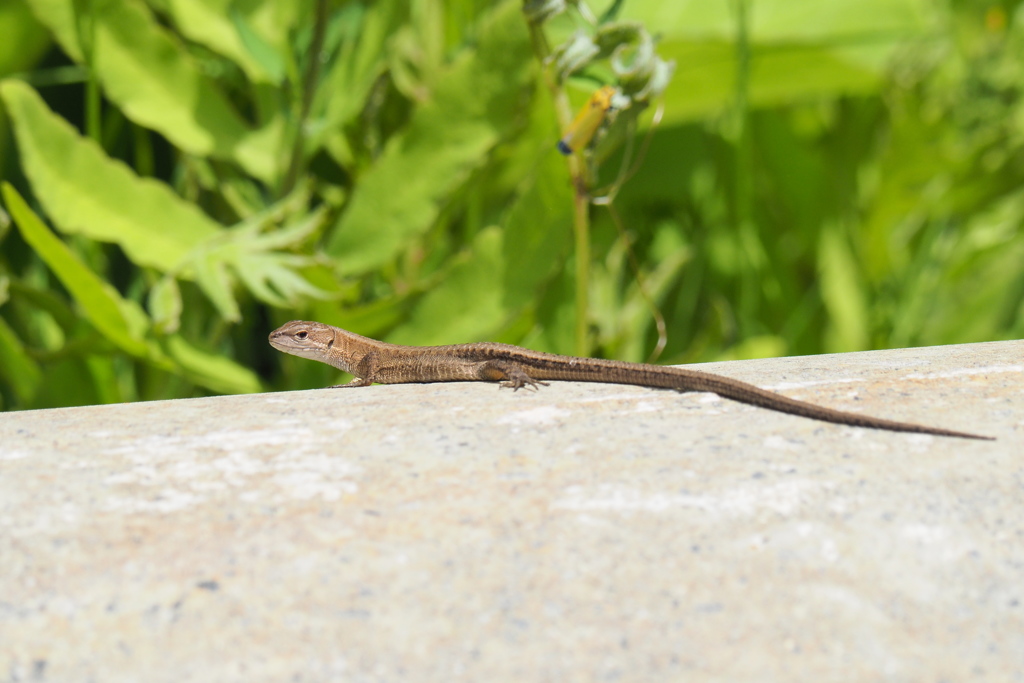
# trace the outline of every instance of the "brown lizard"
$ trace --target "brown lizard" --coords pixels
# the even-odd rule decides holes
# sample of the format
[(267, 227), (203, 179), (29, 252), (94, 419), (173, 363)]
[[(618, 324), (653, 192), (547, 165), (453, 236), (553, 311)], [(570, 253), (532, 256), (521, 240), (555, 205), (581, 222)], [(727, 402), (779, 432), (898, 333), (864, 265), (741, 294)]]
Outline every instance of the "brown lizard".
[(269, 344), (282, 352), (326, 363), (356, 376), (353, 382), (338, 387), (359, 387), (377, 383), (387, 384), (462, 381), (495, 381), (514, 389), (548, 384), (543, 379), (620, 384), (688, 391), (712, 392), (725, 398), (777, 411), (832, 423), (895, 431), (989, 440), (994, 438), (940, 428), (888, 420), (836, 410), (787, 397), (735, 379), (691, 369), (550, 354), (501, 343), (478, 343), (428, 347), (396, 345), (367, 338), (339, 328), (317, 322), (291, 321), (269, 334)]

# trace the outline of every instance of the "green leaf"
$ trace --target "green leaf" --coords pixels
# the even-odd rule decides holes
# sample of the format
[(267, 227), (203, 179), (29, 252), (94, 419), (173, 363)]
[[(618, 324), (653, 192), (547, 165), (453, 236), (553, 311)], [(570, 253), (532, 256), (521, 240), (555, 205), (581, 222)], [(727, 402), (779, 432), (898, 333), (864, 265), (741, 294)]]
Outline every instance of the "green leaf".
[(223, 16), (228, 16), (232, 12), (238, 12), (245, 20), (247, 26), (260, 37), (261, 41), (273, 46), (279, 55), (286, 55), (295, 50), (297, 43), (297, 34), (305, 31), (310, 24), (313, 14), (313, 9), (310, 3), (291, 0), (261, 0), (256, 2), (233, 0), (207, 0), (210, 6)]
[(241, 313), (232, 291), (232, 285), (226, 264), (215, 255), (207, 252), (202, 252), (191, 261), (194, 276), (198, 285), (215, 306), (223, 319), (229, 322), (237, 322), (241, 320)]
[[(0, 245), (4, 241), (10, 229), (11, 219), (0, 207)], [(2, 116), (2, 110), (0, 110), (0, 116)]]
[(266, 41), (251, 27), (243, 14), (233, 7), (229, 11), (230, 18), (238, 37), (252, 60), (256, 62), (273, 83), (280, 84), (284, 79), (286, 71), (284, 61), (271, 44)]
[[(877, 92), (886, 81), (886, 69), (898, 48), (928, 35), (931, 21), (927, 5), (919, 0), (805, 0), (757, 0), (749, 29), (750, 66), (748, 102), (755, 107), (773, 106), (807, 98)], [(653, 0), (639, 0), (625, 4), (623, 20), (638, 20), (659, 33), (658, 55), (679, 65), (665, 93), (665, 115), (662, 125), (672, 125), (719, 113), (735, 99), (737, 67), (735, 38), (737, 30), (733, 3), (669, 3)]]
[(47, 350), (55, 350), (63, 344), (66, 336), (73, 334), (75, 329), (82, 323), (81, 317), (72, 309), (71, 304), (63, 295), (57, 293), (56, 288), (42, 288), (14, 279), (11, 283), (12, 293), (23, 314), (29, 320), (26, 324), (32, 333), (31, 342)]
[[(651, 258), (652, 268), (642, 273), (643, 289), (631, 267), (625, 244), (620, 236), (603, 263), (594, 265), (592, 280), (592, 313), (598, 328), (600, 345), (615, 358), (644, 362), (652, 350), (647, 346), (649, 340), (644, 332), (655, 326), (652, 306), (659, 307), (671, 286), (676, 283), (683, 268), (693, 258), (693, 251), (682, 241), (680, 227), (676, 222), (666, 221), (655, 227)], [(630, 283), (627, 289), (622, 289), (621, 282)]]
[(43, 205), (63, 231), (119, 244), (133, 262), (169, 273), (180, 271), (183, 276), (192, 276), (228, 322), (240, 320), (240, 312), (234, 300), (229, 268), (240, 276), (258, 298), (275, 305), (289, 305), (299, 297), (325, 295), (293, 272), (307, 261), (293, 255), (272, 253), (272, 249), (298, 243), (320, 227), (323, 213), (318, 211), (286, 228), (259, 237), (260, 220), (253, 220), (248, 230), (225, 231), (204, 214), (155, 181), (139, 178), (121, 163), (107, 158), (92, 141), (79, 137), (67, 123), (49, 111), (34, 90), (20, 82), (8, 81), (0, 85), (0, 92), (17, 125), (16, 132), (27, 172)]
[(322, 226), (326, 211), (322, 207), (308, 215), (302, 216), (298, 214), (298, 207), (294, 213), (295, 219), (291, 224), (262, 234), (256, 234), (261, 226), (261, 221), (254, 218), (246, 221), (240, 226), (236, 226), (232, 231), (250, 230), (256, 235), (252, 241), (255, 250), (266, 251), (296, 246), (308, 238)]
[(66, 233), (83, 235), (100, 241), (117, 243), (134, 263), (167, 272), (177, 268), (187, 253), (205, 240), (222, 232), (218, 225), (195, 207), (177, 196), (161, 183), (137, 177), (122, 163), (111, 159), (92, 141), (81, 137), (67, 122), (50, 112), (37, 93), (25, 83), (4, 80), (0, 85), (0, 94), (12, 117), (25, 171), (39, 200), (52, 220)]
[(184, 372), (185, 376), (191, 381), (223, 394), (254, 393), (262, 390), (262, 385), (255, 373), (222, 355), (209, 353), (197, 348), (178, 335), (173, 335), (164, 341), (163, 347), (166, 352)]
[(844, 352), (868, 349), (869, 337), (867, 303), (856, 260), (848, 243), (837, 225), (824, 229), (820, 236), (819, 253), (819, 274), (822, 299), (829, 314), (829, 326), (826, 332), (826, 351), (831, 352)]
[(33, 409), (96, 404), (101, 402), (104, 397), (98, 387), (94, 385), (96, 376), (84, 357), (77, 356), (58, 357), (55, 362), (46, 364), (44, 378), (29, 407)]
[[(249, 173), (271, 183), (278, 171), (275, 160), (284, 123), (277, 119), (262, 129), (251, 131), (213, 81), (205, 75), (180, 42), (157, 22), (147, 8), (136, 0), (95, 0), (89, 4), (91, 59), (88, 65), (92, 67), (106, 95), (132, 120), (141, 125), (158, 131), (178, 147), (200, 156), (211, 156), (236, 161)], [(65, 51), (76, 61), (86, 62), (76, 26), (74, 0), (26, 0), (39, 20), (49, 27)]]
[(415, 111), (407, 131), (390, 140), (377, 164), (368, 171), (353, 194), (350, 205), (332, 231), (326, 251), (338, 260), (339, 271), (346, 274), (361, 273), (386, 263), (405, 247), (409, 239), (422, 235), (435, 220), (445, 199), (485, 162), (490, 151), (511, 128), (518, 117), (517, 102), (531, 73), (532, 52), (517, 0), (507, 0), (486, 15), (480, 28), (477, 49), (464, 51), (439, 79), (433, 97)]
[(743, 360), (778, 357), (786, 355), (788, 349), (785, 340), (775, 335), (762, 335), (748, 338), (722, 352), (715, 355), (713, 361)]
[(144, 312), (133, 302), (122, 299), (117, 292), (88, 269), (42, 222), (31, 210), (13, 187), (4, 182), (0, 191), (24, 239), (48, 265), (82, 309), (90, 323), (106, 338), (118, 347), (167, 371), (181, 372), (191, 381), (221, 393), (247, 393), (261, 390), (259, 380), (253, 372), (226, 358), (199, 350), (178, 335), (163, 339), (162, 346), (142, 338), (149, 323)]
[(227, 3), (212, 2), (208, 0), (166, 0), (166, 10), (172, 15), (176, 26), (184, 36), (228, 58), (244, 70), (249, 78), (256, 82), (279, 83), (280, 75), (270, 71), (250, 53), (234, 21), (237, 9), (228, 10)]
[(23, 238), (43, 260), (65, 287), (82, 309), (86, 317), (100, 333), (115, 345), (134, 356), (145, 357), (150, 354), (143, 337), (148, 320), (143, 312), (132, 302), (124, 300), (110, 285), (102, 281), (59, 239), (49, 230), (10, 184), (2, 183), (2, 194), (8, 209), (19, 229)]
[[(323, 84), (318, 90), (313, 111), (318, 113), (318, 118), (310, 122), (311, 133), (308, 144), (314, 149), (322, 144), (322, 140), (331, 138), (341, 145), (344, 134), (343, 127), (350, 123), (364, 108), (371, 88), (386, 67), (388, 41), (406, 14), (406, 5), (400, 2), (376, 2), (366, 6), (360, 3), (352, 3), (339, 10), (332, 23), (340, 33), (341, 46), (338, 55), (330, 60)], [(335, 150), (335, 145), (328, 146)]]
[(21, 404), (28, 404), (36, 394), (41, 380), (42, 374), (38, 365), (26, 352), (24, 346), (13, 330), (8, 325), (4, 319), (0, 317), (0, 375), (10, 387)]
[(180, 319), (182, 311), (182, 299), (176, 278), (168, 274), (160, 279), (150, 290), (148, 298), (148, 305), (150, 314), (153, 321), (154, 329), (163, 334), (169, 334), (177, 331), (180, 325)]
[(1020, 316), (1021, 294), (1024, 290), (1024, 277), (1020, 265), (1024, 259), (1024, 233), (1020, 228), (1024, 214), (1024, 192), (1014, 191), (970, 215), (959, 229), (952, 230), (945, 221), (932, 224), (914, 251), (914, 260), (901, 274), (903, 279), (898, 286), (900, 315), (893, 323), (892, 337), (899, 345), (916, 346), (1020, 338), (1019, 330), (1024, 322)]
[(325, 293), (315, 288), (294, 272), (293, 268), (309, 263), (308, 258), (278, 254), (256, 253), (244, 253), (239, 255), (234, 265), (234, 269), (240, 279), (254, 296), (268, 304), (281, 307), (297, 304), (303, 296), (325, 296)]
[(109, 355), (89, 354), (83, 357), (82, 361), (89, 374), (91, 379), (89, 383), (96, 393), (95, 403), (109, 404), (137, 400), (137, 396), (134, 391), (134, 387), (128, 387), (129, 395), (124, 395), (121, 390), (121, 384), (118, 380), (118, 376), (116, 359)]
[(21, 2), (2, 2), (0, 6), (0, 36), (5, 37), (0, 43), (0, 74), (9, 74), (18, 72), (35, 64), (48, 48), (51, 42), (44, 27), (34, 20), (25, 4)]
[(474, 238), (471, 248), (462, 255), (440, 283), (430, 288), (413, 310), (410, 320), (397, 328), (388, 338), (397, 343), (420, 344), (458, 343), (491, 339), (510, 318), (536, 301), (545, 283), (554, 277), (563, 263), (571, 240), (572, 220), (572, 192), (564, 160), (546, 148), (540, 155), (538, 165), (528, 177), (506, 217), (504, 230), (494, 227), (484, 229)]
[(195, 274), (198, 284), (216, 306), (226, 320), (235, 321), (240, 320), (240, 312), (232, 292), (232, 272), (236, 275), (252, 294), (266, 303), (280, 307), (297, 305), (303, 297), (328, 298), (330, 294), (314, 286), (295, 271), (312, 263), (310, 258), (289, 253), (274, 252), (275, 248), (291, 246), (304, 240), (319, 228), (323, 220), (323, 211), (316, 211), (295, 221), (292, 225), (263, 234), (259, 232), (263, 226), (263, 218), (258, 216), (245, 221), (241, 225), (206, 243), (196, 250), (189, 260), (192, 269), (184, 272)]
[[(541, 150), (531, 149), (531, 156), (513, 165), (515, 176), (525, 178), (504, 220), (504, 229), (489, 227), (476, 234), (468, 251), (457, 256), (450, 270), (416, 304), (407, 323), (398, 326), (387, 338), (398, 343), (423, 344), (454, 343), (493, 338), (519, 312), (532, 306), (547, 284), (563, 266), (572, 236), (572, 189), (564, 159), (546, 147)], [(348, 320), (351, 312), (344, 312), (342, 323), (364, 331), (363, 322)], [(385, 309), (388, 315), (395, 315), (405, 304), (399, 301)], [(550, 109), (539, 105), (536, 113), (547, 113)]]
[(388, 338), (392, 343), (422, 345), (458, 343), (481, 339), (493, 333), (507, 318), (509, 312), (503, 307), (501, 282), (504, 265), (502, 256), (503, 238), (500, 228), (492, 227), (480, 232), (473, 241), (472, 248), (451, 270), (447, 277), (422, 298), (414, 310), (408, 322), (398, 327)]
[(324, 321), (344, 329), (359, 330), (361, 334), (377, 338), (384, 336), (387, 331), (393, 328), (406, 317), (410, 308), (410, 297), (404, 294), (377, 300), (361, 306), (339, 307), (336, 302), (315, 302), (311, 309), (315, 319)]
[(556, 268), (563, 263), (572, 238), (572, 189), (564, 159), (546, 149), (541, 158), (539, 167), (526, 183), (506, 217), (502, 248), (502, 259), (505, 265), (502, 286), (504, 308), (515, 310), (537, 301), (539, 287), (554, 274)]

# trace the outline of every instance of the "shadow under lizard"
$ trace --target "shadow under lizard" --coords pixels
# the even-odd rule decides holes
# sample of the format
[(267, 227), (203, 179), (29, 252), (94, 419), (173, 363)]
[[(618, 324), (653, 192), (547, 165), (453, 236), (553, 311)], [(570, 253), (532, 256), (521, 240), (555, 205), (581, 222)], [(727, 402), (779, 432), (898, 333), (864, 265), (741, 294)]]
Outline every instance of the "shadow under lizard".
[(722, 397), (776, 411), (831, 423), (884, 430), (994, 441), (992, 437), (890, 420), (837, 410), (787, 397), (732, 378), (690, 369), (608, 360), (574, 357), (533, 351), (512, 345), (490, 342), (427, 347), (395, 345), (361, 336), (336, 327), (316, 322), (291, 321), (269, 334), (269, 343), (278, 351), (322, 362), (354, 375), (354, 381), (338, 387), (359, 387), (377, 383), (388, 384), (463, 381), (494, 381), (515, 389), (545, 385), (547, 380), (578, 381), (630, 385), (686, 391), (712, 392)]

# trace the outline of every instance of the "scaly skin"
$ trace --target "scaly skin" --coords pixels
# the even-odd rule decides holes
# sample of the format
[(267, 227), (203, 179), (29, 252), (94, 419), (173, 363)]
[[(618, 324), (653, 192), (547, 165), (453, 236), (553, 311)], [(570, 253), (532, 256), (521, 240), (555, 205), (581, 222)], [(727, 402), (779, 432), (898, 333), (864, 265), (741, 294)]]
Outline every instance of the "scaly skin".
[(270, 345), (283, 352), (326, 363), (357, 377), (344, 387), (368, 386), (373, 383), (391, 384), (458, 381), (496, 381), (514, 389), (546, 385), (545, 380), (584, 381), (714, 393), (725, 398), (781, 412), (832, 423), (885, 430), (984, 440), (994, 440), (990, 437), (951, 430), (877, 418), (833, 409), (790, 398), (735, 379), (696, 370), (610, 360), (582, 358), (531, 351), (517, 346), (495, 343), (481, 343), (426, 347), (395, 345), (371, 339), (325, 324), (306, 321), (291, 321), (269, 335)]

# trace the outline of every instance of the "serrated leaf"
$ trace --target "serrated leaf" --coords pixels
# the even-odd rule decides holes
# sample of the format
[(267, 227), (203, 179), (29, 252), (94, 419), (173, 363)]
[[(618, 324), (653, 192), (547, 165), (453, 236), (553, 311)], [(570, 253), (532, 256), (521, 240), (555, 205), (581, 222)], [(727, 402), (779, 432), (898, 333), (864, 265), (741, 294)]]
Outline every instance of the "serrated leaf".
[(52, 220), (64, 233), (81, 234), (100, 241), (117, 243), (134, 263), (167, 272), (176, 269), (186, 254), (207, 239), (221, 232), (219, 226), (196, 208), (178, 197), (163, 184), (136, 176), (127, 166), (110, 158), (92, 141), (82, 137), (65, 121), (51, 112), (32, 88), (23, 82), (5, 81), (0, 84), (0, 94), (13, 120), (24, 169), (39, 200)]
[[(294, 269), (299, 264), (287, 255), (280, 255), (280, 257), (268, 261), (265, 271), (266, 280), (279, 292), (285, 297), (286, 304), (293, 305), (303, 298), (328, 298), (330, 294), (310, 284), (307, 280), (296, 273)], [(307, 259), (301, 259), (302, 264), (308, 263)]]
[(226, 264), (215, 255), (207, 252), (201, 252), (191, 262), (197, 284), (207, 297), (215, 306), (223, 319), (229, 322), (238, 322), (241, 318), (240, 310), (232, 292), (232, 286)]
[(290, 228), (262, 235), (258, 232), (260, 225), (256, 221), (226, 233), (196, 250), (189, 262), (198, 284), (227, 320), (239, 320), (240, 313), (232, 291), (232, 274), (237, 277), (254, 296), (271, 305), (283, 307), (296, 304), (302, 297), (325, 298), (330, 294), (311, 284), (294, 271), (312, 263), (308, 257), (290, 253), (274, 251), (266, 247), (299, 242), (319, 226), (319, 216), (315, 214), (307, 220), (302, 220)]
[(145, 357), (150, 354), (143, 337), (148, 320), (143, 312), (132, 302), (124, 300), (110, 285), (102, 281), (60, 240), (47, 228), (10, 184), (3, 182), (2, 193), (6, 204), (24, 240), (40, 257), (57, 277), (82, 309), (86, 317), (101, 334), (118, 347), (135, 356)]
[(326, 251), (338, 260), (338, 271), (347, 274), (361, 273), (386, 263), (406, 245), (408, 239), (422, 234), (433, 222), (447, 196), (464, 182), (471, 171), (484, 163), (491, 149), (511, 127), (518, 116), (516, 102), (529, 76), (533, 62), (532, 52), (518, 1), (508, 0), (492, 10), (483, 20), (476, 49), (464, 51), (442, 75), (432, 98), (416, 110), (407, 130), (390, 141), (379, 161), (363, 178), (353, 194), (348, 209), (333, 228)]
[(242, 259), (235, 271), (248, 290), (259, 299), (273, 306), (283, 307), (288, 304), (288, 300), (269, 286), (267, 285), (273, 278), (274, 264), (273, 259), (263, 255), (250, 255)]
[[(213, 81), (205, 75), (182, 45), (158, 23), (146, 7), (136, 0), (94, 0), (89, 7), (91, 49), (89, 66), (93, 69), (106, 94), (132, 121), (158, 131), (177, 146), (199, 156), (211, 156), (236, 161), (249, 173), (271, 183), (277, 171), (275, 156), (283, 129), (281, 121), (276, 119), (261, 130), (250, 130)], [(51, 29), (65, 51), (77, 61), (85, 61), (76, 26), (74, 0), (26, 0), (37, 18)]]
[(301, 242), (311, 235), (320, 227), (326, 212), (323, 208), (315, 211), (305, 218), (295, 221), (292, 225), (266, 232), (255, 237), (253, 241), (255, 248), (268, 251), (293, 246)]
[(101, 280), (62, 242), (40, 220), (11, 185), (3, 182), (0, 192), (24, 239), (55, 274), (74, 299), (92, 325), (108, 340), (121, 349), (166, 371), (182, 373), (191, 381), (222, 393), (259, 391), (260, 385), (255, 374), (228, 359), (198, 350), (180, 337), (165, 338), (163, 346), (143, 338), (150, 321), (133, 301), (123, 299), (111, 286)]
[(297, 255), (246, 250), (236, 254), (228, 261), (233, 270), (252, 293), (266, 303), (277, 306), (295, 305), (303, 297), (323, 298), (328, 297), (328, 293), (314, 286), (296, 273), (295, 269), (309, 264), (309, 259)]

